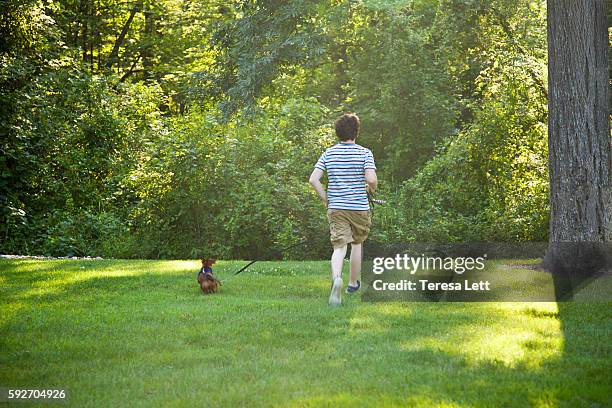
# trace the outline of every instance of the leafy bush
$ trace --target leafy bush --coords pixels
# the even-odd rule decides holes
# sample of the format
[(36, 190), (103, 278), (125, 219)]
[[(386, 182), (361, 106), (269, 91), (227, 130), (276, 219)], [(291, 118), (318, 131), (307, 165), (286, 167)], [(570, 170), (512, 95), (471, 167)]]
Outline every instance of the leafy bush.
[(39, 246), (44, 254), (51, 256), (97, 256), (122, 258), (129, 254), (130, 244), (134, 244), (130, 238), (129, 232), (123, 221), (114, 214), (105, 212), (95, 214), (88, 211), (73, 212), (54, 211), (48, 219), (43, 222), (48, 225), (44, 239)]
[[(384, 239), (431, 241), (547, 241), (548, 221), (548, 178), (545, 97), (534, 90), (527, 73), (513, 64), (494, 64), (497, 70), (483, 73), (480, 79), (484, 103), (476, 109), (474, 122), (462, 132), (449, 137), (439, 148), (436, 155), (412, 178), (403, 182), (392, 197), (390, 208), (383, 210)], [(402, 227), (393, 227), (393, 221)]]
[(74, 66), (63, 66), (63, 61), (55, 61), (57, 66), (38, 71), (35, 67), (18, 58), (6, 58), (0, 72), (0, 81), (15, 86), (2, 97), (11, 106), (3, 110), (0, 118), (2, 131), (5, 136), (0, 145), (3, 154), (0, 160), (0, 221), (1, 251), (26, 253), (48, 251), (58, 255), (67, 252), (92, 254), (95, 243), (76, 242), (86, 235), (67, 232), (64, 241), (60, 237), (62, 228), (72, 229), (71, 225), (88, 224), (87, 214), (114, 214), (115, 219), (122, 219), (130, 199), (117, 189), (118, 183), (135, 164), (143, 145), (163, 128), (158, 108), (160, 93), (154, 86), (131, 85), (119, 86), (121, 94), (115, 89), (112, 78), (93, 77), (82, 73)]
[(272, 104), (252, 122), (239, 119), (229, 123), (219, 123), (213, 113), (193, 113), (175, 122), (168, 134), (149, 146), (140, 165), (127, 175), (123, 182), (124, 189), (139, 199), (130, 214), (130, 225), (143, 241), (152, 243), (143, 247), (139, 255), (145, 257), (179, 257), (190, 258), (207, 255), (242, 258), (281, 255), (270, 250), (286, 246), (308, 237), (310, 244), (304, 255), (304, 247), (293, 253), (308, 257), (321, 254), (322, 249), (328, 246), (324, 232), (326, 228), (323, 208), (306, 181), (321, 151), (332, 143), (330, 128), (320, 125), (326, 112), (314, 101), (289, 100), (281, 105)]

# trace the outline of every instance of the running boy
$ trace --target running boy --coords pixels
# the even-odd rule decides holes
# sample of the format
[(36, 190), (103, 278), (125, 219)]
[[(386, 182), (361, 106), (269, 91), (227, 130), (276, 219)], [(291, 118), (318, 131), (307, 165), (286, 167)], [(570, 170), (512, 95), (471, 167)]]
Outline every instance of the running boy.
[[(316, 164), (309, 181), (326, 206), (332, 245), (334, 249), (331, 259), (332, 287), (328, 304), (336, 306), (341, 304), (342, 274), (343, 261), (347, 251), (347, 244), (351, 244), (349, 285), (345, 291), (349, 294), (356, 292), (360, 287), (359, 275), (361, 270), (362, 252), (362, 244), (367, 238), (371, 225), (371, 217), (367, 192), (373, 193), (377, 185), (376, 167), (370, 150), (355, 143), (360, 127), (359, 118), (354, 114), (344, 114), (335, 121), (335, 130), (340, 142), (325, 151)], [(320, 180), (325, 170), (328, 175), (328, 186), (326, 191)]]

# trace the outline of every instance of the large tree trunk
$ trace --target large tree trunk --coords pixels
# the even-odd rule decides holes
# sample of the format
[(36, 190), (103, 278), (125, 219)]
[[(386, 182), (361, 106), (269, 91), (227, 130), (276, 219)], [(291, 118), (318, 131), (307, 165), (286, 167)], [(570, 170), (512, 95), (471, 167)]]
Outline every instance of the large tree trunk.
[(551, 214), (550, 225), (550, 244), (545, 262), (550, 269), (573, 280), (572, 286), (576, 287), (576, 281), (599, 271), (610, 261), (604, 244), (611, 241), (612, 208), (610, 202), (611, 143), (608, 105), (609, 97), (608, 40), (606, 0), (548, 0), (548, 23), (549, 121), (548, 128)]

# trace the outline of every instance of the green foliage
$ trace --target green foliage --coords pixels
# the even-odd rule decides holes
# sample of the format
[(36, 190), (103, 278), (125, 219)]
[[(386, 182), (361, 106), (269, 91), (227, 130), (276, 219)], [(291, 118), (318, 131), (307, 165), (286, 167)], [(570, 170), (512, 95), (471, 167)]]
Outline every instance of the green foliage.
[(354, 46), (349, 54), (351, 83), (352, 88), (347, 105), (353, 110), (360, 113), (363, 124), (362, 140), (373, 147), (373, 151), (383, 166), (385, 174), (392, 180), (401, 180), (412, 175), (433, 155), (435, 143), (453, 131), (457, 114), (456, 102), (452, 93), (451, 78), (444, 69), (444, 59), (438, 55), (438, 50), (432, 46), (431, 25), (426, 11), (410, 10), (399, 12), (393, 8), (383, 11), (364, 11), (365, 19), (357, 31), (359, 43)]
[(479, 182), (477, 164), (470, 159), (470, 143), (464, 138), (455, 138), (439, 148), (436, 157), (430, 161), (413, 177), (391, 192), (389, 204), (376, 210), (384, 235), (378, 239), (385, 241), (412, 241), (429, 242), (478, 241), (482, 236), (482, 229), (485, 225), (482, 213), (486, 199), (486, 193)]
[(214, 114), (194, 113), (175, 122), (170, 132), (146, 150), (144, 160), (123, 181), (124, 188), (137, 197), (138, 201), (131, 214), (132, 224), (143, 236), (143, 241), (152, 240), (150, 247), (143, 247), (142, 257), (196, 257), (211, 254), (217, 256), (249, 257), (268, 255), (271, 248), (287, 246), (305, 237), (311, 241), (309, 252), (300, 256), (319, 253), (326, 243), (326, 237), (320, 233), (325, 227), (322, 208), (307, 184), (307, 178), (321, 150), (330, 145), (329, 128), (319, 126), (323, 112), (318, 104), (312, 101), (288, 100), (282, 106), (270, 104), (264, 108), (265, 116), (258, 116), (254, 122), (218, 123)]
[[(322, 257), (329, 253), (325, 212), (306, 180), (319, 154), (335, 141), (330, 125), (339, 111), (357, 111), (363, 123), (359, 142), (373, 150), (379, 168), (381, 195), (390, 203), (377, 209), (372, 239), (381, 241), (542, 240), (547, 238), (548, 196), (546, 144), (546, 48), (545, 1), (517, 0), (278, 1), (202, 2), (175, 0), (126, 2), (115, 0), (86, 2), (64, 1), (2, 1), (0, 53), (0, 252), (144, 257), (193, 257), (209, 254), (226, 257)], [(282, 254), (275, 250), (307, 237), (309, 246)]]
[[(136, 154), (145, 141), (158, 131), (159, 113), (156, 106), (161, 96), (154, 88), (137, 86), (124, 87), (122, 95), (116, 93), (106, 78), (91, 77), (69, 66), (62, 66), (62, 61), (49, 61), (57, 66), (35, 75), (35, 69), (19, 58), (7, 59), (0, 76), (5, 83), (22, 79), (17, 75), (23, 75), (23, 86), (3, 96), (13, 104), (2, 115), (3, 140), (0, 179), (2, 207), (0, 214), (5, 221), (0, 228), (5, 252), (39, 250), (50, 254), (65, 255), (67, 251), (71, 253), (95, 253), (96, 243), (79, 242), (74, 248), (53, 238), (45, 239), (47, 233), (50, 237), (62, 233), (58, 225), (64, 222), (77, 225), (77, 220), (89, 213), (96, 217), (111, 211), (121, 220), (121, 207), (126, 204), (117, 188), (118, 183), (137, 160)], [(72, 242), (86, 235), (66, 236), (66, 242)], [(67, 228), (64, 234), (71, 234), (76, 230)]]
[(262, 1), (242, 1), (238, 18), (229, 21), (217, 30), (215, 42), (220, 56), (216, 64), (223, 78), (217, 78), (224, 96), (220, 107), (226, 117), (243, 107), (246, 115), (253, 115), (257, 106), (256, 100), (275, 77), (276, 78), (286, 67), (318, 59), (324, 52), (323, 44), (324, 38), (317, 16), (325, 12), (326, 8), (319, 3), (306, 0), (283, 1), (279, 0), (266, 0)]
[[(458, 0), (440, 2), (442, 27), (447, 31), (438, 30), (435, 35), (446, 53), (449, 72), (457, 76), (458, 90), (463, 94), (460, 130), (445, 137), (434, 157), (413, 176), (391, 191), (391, 205), (379, 212), (382, 224), (379, 239), (434, 241), (543, 241), (548, 237), (548, 185), (546, 113), (546, 90), (541, 79), (545, 77), (545, 49), (544, 4), (510, 0), (489, 2), (486, 7)], [(451, 19), (450, 9), (456, 12)]]
[(131, 238), (128, 230), (123, 221), (114, 214), (105, 212), (94, 213), (87, 211), (73, 211), (67, 212), (55, 211), (49, 215), (47, 219), (41, 222), (48, 224), (44, 240), (39, 246), (43, 253), (67, 256), (78, 256), (93, 255), (107, 257), (129, 257), (136, 248), (131, 247)]

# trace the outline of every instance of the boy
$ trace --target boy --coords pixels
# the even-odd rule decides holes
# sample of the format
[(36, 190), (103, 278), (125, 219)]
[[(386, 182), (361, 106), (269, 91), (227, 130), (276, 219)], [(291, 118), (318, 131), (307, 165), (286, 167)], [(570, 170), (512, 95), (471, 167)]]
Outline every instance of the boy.
[[(316, 164), (309, 181), (327, 208), (327, 214), (330, 228), (331, 242), (334, 250), (331, 259), (332, 287), (328, 303), (333, 306), (341, 305), (341, 298), (343, 261), (347, 251), (347, 244), (351, 244), (349, 285), (346, 290), (347, 294), (355, 293), (360, 287), (360, 281), (357, 279), (361, 269), (362, 253), (362, 244), (367, 237), (371, 226), (371, 218), (367, 193), (373, 193), (377, 185), (376, 167), (371, 151), (355, 143), (360, 127), (359, 118), (354, 114), (344, 114), (335, 121), (335, 130), (340, 142), (324, 152)], [(320, 180), (325, 170), (328, 175), (328, 184), (327, 193)]]

